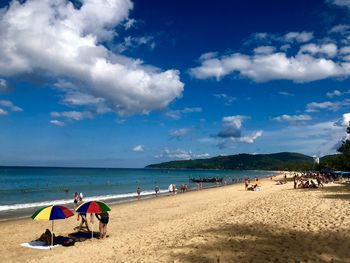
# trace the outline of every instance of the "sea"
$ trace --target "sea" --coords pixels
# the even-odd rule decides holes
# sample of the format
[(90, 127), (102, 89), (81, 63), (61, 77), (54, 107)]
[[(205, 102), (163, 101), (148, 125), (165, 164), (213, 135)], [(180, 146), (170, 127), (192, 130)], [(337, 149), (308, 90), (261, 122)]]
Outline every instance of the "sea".
[[(144, 198), (149, 198), (154, 196), (154, 189), (157, 185), (163, 194), (168, 193), (168, 188), (170, 184), (175, 184), (179, 190), (181, 184), (187, 184), (190, 189), (196, 189), (198, 184), (190, 182), (189, 178), (212, 177), (222, 177), (224, 182), (228, 184), (242, 181), (245, 178), (261, 178), (269, 175), (273, 172), (268, 171), (236, 170), (187, 170), (165, 169), (145, 169), (97, 168), (65, 168), (43, 167), (0, 167), (0, 220), (6, 220), (10, 218), (26, 217), (32, 213), (38, 208), (50, 205), (66, 205), (72, 208), (73, 200), (73, 196), (75, 192), (82, 193), (84, 197), (83, 201), (98, 200), (104, 201), (108, 204), (122, 202), (130, 202), (136, 200), (136, 191), (137, 187), (141, 187), (141, 196)], [(220, 185), (207, 183), (202, 188), (212, 187)]]

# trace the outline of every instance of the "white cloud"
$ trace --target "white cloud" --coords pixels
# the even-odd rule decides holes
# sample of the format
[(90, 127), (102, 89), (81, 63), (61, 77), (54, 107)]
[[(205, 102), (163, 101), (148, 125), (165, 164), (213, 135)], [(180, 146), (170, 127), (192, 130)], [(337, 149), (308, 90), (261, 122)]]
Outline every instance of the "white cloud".
[(306, 42), (310, 41), (313, 37), (313, 33), (312, 32), (308, 32), (302, 31), (304, 32), (290, 32), (284, 35), (283, 39), (288, 42), (295, 42), (293, 41), (300, 42)]
[(8, 8), (2, 9), (0, 13), (0, 77), (13, 77), (23, 74), (30, 74), (67, 79), (76, 84), (77, 92), (84, 93), (94, 97), (104, 99), (105, 107), (111, 109), (121, 115), (146, 114), (154, 110), (162, 109), (168, 106), (170, 102), (182, 95), (184, 85), (180, 80), (179, 71), (171, 69), (165, 71), (152, 66), (146, 65), (140, 60), (113, 53), (101, 44), (115, 36), (115, 28), (128, 19), (129, 11), (134, 7), (130, 0), (112, 0), (108, 1), (88, 0), (83, 1), (80, 9), (75, 8), (70, 1), (62, 0), (29, 0), (25, 2), (13, 1)]
[(136, 20), (134, 19), (130, 19), (130, 18), (124, 23), (124, 27), (126, 31), (127, 30), (135, 26), (136, 22)]
[(329, 57), (334, 57), (337, 53), (338, 50), (336, 45), (334, 43), (330, 43), (321, 45), (317, 45), (312, 43), (310, 44), (304, 45), (300, 47), (299, 53), (309, 53), (313, 55), (320, 54), (324, 54), (328, 56)]
[(282, 79), (291, 80), (295, 82), (308, 82), (333, 77), (345, 76), (350, 73), (350, 63), (337, 63), (330, 59), (321, 57), (315, 57), (311, 54), (307, 54), (299, 53), (294, 56), (288, 57), (284, 52), (276, 52), (278, 53), (259, 55), (254, 55), (250, 56), (238, 53), (233, 54), (216, 58), (213, 58), (203, 61), (200, 66), (190, 69), (190, 74), (199, 79), (215, 78), (219, 81), (223, 77), (237, 72), (242, 76), (252, 79), (257, 82), (263, 82)]
[(179, 129), (174, 129), (169, 132), (169, 134), (171, 137), (179, 139), (187, 135), (190, 130), (189, 128), (181, 128)]
[(57, 120), (50, 120), (50, 123), (57, 126), (61, 127), (65, 126), (65, 123), (61, 121)]
[(125, 37), (123, 42), (117, 45), (117, 47), (116, 47), (119, 52), (124, 52), (124, 51), (137, 48), (141, 46), (146, 46), (151, 50), (153, 50), (154, 49), (156, 45), (153, 37), (151, 36), (134, 37), (128, 36), (129, 37)]
[(350, 99), (346, 99), (342, 101), (331, 102), (329, 101), (317, 103), (317, 102), (308, 103), (306, 108), (306, 112), (317, 112), (320, 110), (326, 110), (337, 111), (342, 108), (350, 105)]
[(144, 145), (137, 145), (135, 146), (134, 146), (132, 150), (135, 152), (144, 152), (145, 150)]
[(350, 124), (350, 113), (345, 113), (347, 114), (343, 114), (343, 125), (345, 126), (349, 126)]
[(278, 116), (272, 119), (279, 122), (291, 122), (289, 123), (304, 121), (308, 121), (312, 119), (313, 118), (309, 115), (301, 114), (303, 115), (289, 115), (283, 114), (285, 115)]
[(169, 148), (164, 148), (161, 152), (161, 153), (155, 156), (155, 158), (174, 159), (183, 160), (187, 160), (201, 158), (206, 158), (210, 157), (210, 154), (208, 153), (195, 154), (190, 151), (178, 149), (174, 150), (170, 150)]
[(345, 131), (343, 127), (336, 126), (334, 121), (328, 121), (326, 122), (316, 123), (307, 125), (291, 126), (281, 129), (276, 129), (264, 132), (264, 140), (260, 140), (259, 148), (270, 147), (274, 147), (275, 151), (280, 151), (285, 150), (305, 153), (305, 154), (322, 156), (328, 154), (332, 154), (336, 152), (336, 146), (343, 136)]
[(327, 97), (332, 98), (337, 97), (342, 95), (342, 94), (339, 90), (335, 90), (332, 92), (327, 92), (326, 95)]
[(218, 99), (223, 100), (225, 105), (227, 106), (231, 106), (229, 105), (233, 104), (231, 103), (237, 99), (234, 97), (229, 96), (226, 94), (222, 93), (220, 94), (214, 94), (213, 96)]
[(222, 121), (222, 127), (221, 131), (216, 135), (219, 137), (224, 138), (228, 138), (232, 137), (234, 138), (241, 137), (241, 129), (243, 120), (247, 119), (247, 116), (235, 115), (237, 116), (228, 116), (223, 118)]
[(10, 111), (17, 112), (22, 112), (23, 110), (23, 109), (13, 104), (11, 101), (7, 100), (0, 100), (0, 106), (2, 106), (10, 110)]
[[(249, 135), (242, 135), (242, 122), (250, 117), (239, 115), (235, 116), (227, 116), (222, 119), (222, 127), (218, 134), (214, 136), (214, 138), (209, 139), (208, 142), (213, 142), (220, 148), (230, 148), (234, 147), (238, 143), (244, 143), (249, 144), (254, 143), (255, 140), (261, 136), (262, 136), (263, 132), (262, 130), (255, 131)], [(206, 140), (202, 140), (203, 143)]]
[(339, 33), (344, 34), (348, 32), (350, 28), (350, 25), (340, 24), (341, 25), (337, 25), (333, 27), (330, 31), (330, 33)]
[(68, 120), (70, 120), (79, 121), (84, 119), (93, 118), (93, 114), (90, 112), (84, 111), (86, 112), (72, 111), (66, 111), (64, 112), (51, 112), (50, 115), (53, 118), (65, 118)]
[(194, 108), (187, 107), (181, 110), (171, 110), (166, 112), (165, 115), (169, 118), (174, 120), (178, 120), (181, 119), (183, 114), (192, 113), (197, 113), (202, 112), (202, 108), (198, 107), (192, 107)]
[(336, 5), (341, 6), (349, 7), (350, 9), (350, 0), (326, 0), (329, 2)]
[(287, 96), (296, 96), (293, 94), (288, 92), (284, 92), (283, 91), (279, 92), (280, 95)]
[(6, 91), (8, 88), (7, 81), (5, 79), (1, 79), (0, 77), (0, 91)]
[(0, 108), (0, 116), (4, 116), (8, 115), (8, 112), (5, 110)]
[(260, 46), (256, 48), (252, 51), (256, 54), (271, 54), (275, 51), (275, 47), (271, 46)]

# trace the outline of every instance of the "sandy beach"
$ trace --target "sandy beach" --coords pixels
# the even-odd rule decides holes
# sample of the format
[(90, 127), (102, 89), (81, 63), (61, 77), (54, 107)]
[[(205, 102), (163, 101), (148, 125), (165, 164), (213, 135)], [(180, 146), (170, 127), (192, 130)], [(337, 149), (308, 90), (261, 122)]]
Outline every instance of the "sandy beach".
[[(350, 262), (350, 186), (343, 184), (328, 184), (322, 189), (293, 189), (293, 182), (278, 186), (274, 180), (264, 179), (261, 192), (245, 191), (243, 183), (234, 185), (139, 201), (112, 206), (108, 228), (108, 239), (78, 242), (72, 247), (60, 247), (44, 251), (21, 247), (19, 243), (28, 242), (37, 238), (51, 225), (49, 221), (34, 222), (31, 218), (1, 222), (1, 262)], [(55, 222), (55, 234), (66, 235), (78, 224), (75, 217)]]

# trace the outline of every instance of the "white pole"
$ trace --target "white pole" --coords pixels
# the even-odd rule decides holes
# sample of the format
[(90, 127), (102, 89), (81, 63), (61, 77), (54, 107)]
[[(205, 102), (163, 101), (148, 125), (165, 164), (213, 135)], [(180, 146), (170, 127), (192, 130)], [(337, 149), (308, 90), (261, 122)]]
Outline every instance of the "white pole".
[(54, 231), (53, 233), (54, 229), (54, 220), (52, 220), (52, 224), (51, 239), (51, 245), (50, 249), (52, 249), (53, 245), (53, 237)]
[(91, 218), (92, 230), (92, 234), (91, 239), (93, 239), (93, 224), (94, 226), (93, 219), (93, 213), (91, 213)]

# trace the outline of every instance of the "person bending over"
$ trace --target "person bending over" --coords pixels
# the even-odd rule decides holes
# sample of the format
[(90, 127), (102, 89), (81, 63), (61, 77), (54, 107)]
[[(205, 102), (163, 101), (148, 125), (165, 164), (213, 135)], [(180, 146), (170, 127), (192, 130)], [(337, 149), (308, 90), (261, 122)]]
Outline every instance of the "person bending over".
[(103, 212), (99, 214), (95, 214), (96, 218), (99, 220), (99, 224), (100, 238), (102, 239), (106, 237), (107, 230), (107, 226), (109, 221), (109, 216), (108, 212)]

